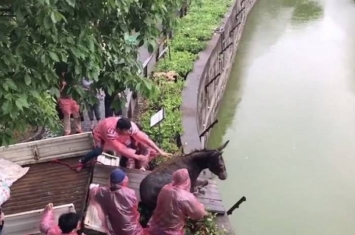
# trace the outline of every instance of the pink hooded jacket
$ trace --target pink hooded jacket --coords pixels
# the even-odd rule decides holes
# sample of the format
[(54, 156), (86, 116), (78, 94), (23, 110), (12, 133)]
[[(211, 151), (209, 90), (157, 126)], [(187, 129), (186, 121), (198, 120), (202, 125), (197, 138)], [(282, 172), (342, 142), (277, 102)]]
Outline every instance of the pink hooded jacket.
[(165, 234), (170, 235), (183, 235), (185, 234), (183, 229), (185, 225), (185, 219), (188, 217), (195, 220), (202, 219), (206, 214), (204, 207), (196, 198), (191, 192), (190, 194), (191, 183), (187, 169), (180, 169), (173, 173), (173, 183), (164, 186), (161, 190), (158, 196), (157, 205), (152, 217), (149, 222), (149, 232), (153, 235), (161, 235)]
[[(96, 207), (101, 207), (97, 210), (99, 213), (99, 217), (102, 223), (106, 225), (106, 229), (110, 235), (143, 235), (143, 229), (139, 223), (140, 215), (138, 211), (138, 201), (135, 194), (135, 191), (127, 187), (128, 183), (128, 177), (126, 176), (124, 180), (120, 183), (115, 185), (116, 189), (112, 190), (108, 187), (98, 187), (90, 189), (90, 203)], [(110, 226), (109, 227), (106, 218), (106, 214), (109, 221)]]
[[(119, 135), (116, 130), (117, 121), (118, 121), (120, 117), (110, 117), (100, 121), (96, 127), (93, 132), (93, 136), (95, 141), (95, 146), (100, 146), (104, 145), (104, 149), (114, 150), (120, 154), (129, 158), (134, 158), (136, 150), (127, 147), (131, 142), (131, 136), (136, 141), (144, 145), (146, 139), (150, 139), (147, 135), (141, 131), (139, 129), (135, 123), (131, 122), (131, 128), (128, 135)], [(150, 149), (149, 154), (157, 154), (154, 150)]]
[(45, 210), (44, 210), (40, 224), (40, 232), (47, 235), (77, 235), (77, 232), (67, 233), (63, 233), (55, 221), (55, 217), (52, 209), (45, 208)]

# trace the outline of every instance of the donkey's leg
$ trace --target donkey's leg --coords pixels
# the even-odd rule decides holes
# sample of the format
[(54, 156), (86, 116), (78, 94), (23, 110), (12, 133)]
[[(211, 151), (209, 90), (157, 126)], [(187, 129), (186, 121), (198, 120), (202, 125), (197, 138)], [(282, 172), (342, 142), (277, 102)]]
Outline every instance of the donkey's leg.
[(205, 192), (205, 191), (202, 190), (202, 188), (208, 185), (208, 181), (209, 180), (205, 179), (198, 178), (196, 181), (195, 186), (194, 184), (193, 192), (195, 195), (199, 194), (203, 194), (204, 196)]

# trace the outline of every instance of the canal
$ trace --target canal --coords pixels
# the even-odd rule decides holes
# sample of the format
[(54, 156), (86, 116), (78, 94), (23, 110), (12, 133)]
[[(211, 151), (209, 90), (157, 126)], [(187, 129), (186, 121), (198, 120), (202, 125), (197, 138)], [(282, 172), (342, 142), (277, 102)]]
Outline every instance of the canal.
[(355, 31), (355, 0), (259, 0), (250, 14), (238, 51), (233, 69), (219, 114), (219, 122), (214, 129), (208, 144), (213, 147), (225, 140), (231, 140), (228, 148), (223, 152), (230, 178), (225, 181), (218, 181), (226, 207), (230, 207), (243, 195), (248, 199), (230, 216), (237, 235), (355, 235)]

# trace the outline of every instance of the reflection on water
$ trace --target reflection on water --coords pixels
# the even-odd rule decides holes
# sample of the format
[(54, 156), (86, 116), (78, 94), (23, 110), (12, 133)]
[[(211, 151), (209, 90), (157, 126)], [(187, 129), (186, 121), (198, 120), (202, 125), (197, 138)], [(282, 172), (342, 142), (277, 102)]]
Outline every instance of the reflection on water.
[(310, 20), (313, 20), (321, 17), (323, 13), (323, 11), (322, 7), (320, 3), (314, 0), (315, 1), (303, 0), (297, 0), (299, 1), (294, 1), (296, 4), (293, 12), (292, 21), (302, 23), (304, 23)]
[(241, 197), (245, 195), (248, 199), (234, 213), (231, 218), (237, 234), (246, 235), (351, 235), (355, 234), (355, 204), (352, 200), (355, 196), (355, 156), (355, 2), (351, 0), (259, 0), (249, 18), (238, 52), (219, 116), (219, 123), (213, 131), (210, 141), (210, 146), (217, 146), (224, 140), (230, 139), (231, 143), (224, 152), (225, 159), (229, 173), (229, 179), (219, 183), (226, 206), (230, 207)]

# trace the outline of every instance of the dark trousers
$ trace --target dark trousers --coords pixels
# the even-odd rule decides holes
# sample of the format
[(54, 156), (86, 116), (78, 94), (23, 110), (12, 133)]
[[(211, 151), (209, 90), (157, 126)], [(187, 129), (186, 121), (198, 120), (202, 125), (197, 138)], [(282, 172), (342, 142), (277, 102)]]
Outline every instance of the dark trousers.
[(102, 154), (103, 150), (103, 148), (101, 147), (95, 147), (94, 149), (89, 152), (84, 156), (80, 159), (80, 162), (84, 164), (85, 164), (90, 161), (90, 160), (95, 158)]
[(113, 111), (115, 110), (112, 108), (111, 109), (111, 105), (113, 101), (113, 97), (108, 95), (107, 93), (105, 96), (104, 102), (105, 108), (105, 118), (111, 117), (115, 115), (115, 116), (119, 116), (122, 115), (122, 111), (121, 109), (117, 111)]
[(92, 104), (94, 105), (87, 104), (87, 111), (90, 121), (93, 121), (94, 119), (94, 113), (95, 115), (96, 119), (98, 122), (101, 118), (100, 108), (100, 104), (98, 100), (98, 103)]
[[(103, 147), (95, 147), (94, 149), (89, 152), (84, 156), (80, 159), (80, 161), (82, 164), (86, 164), (87, 163), (91, 160), (98, 157), (98, 156), (102, 154), (103, 150)], [(121, 156), (120, 159), (120, 166), (122, 167), (126, 167), (128, 158), (124, 156)], [(135, 145), (132, 145), (132, 144), (127, 147), (135, 149)]]

